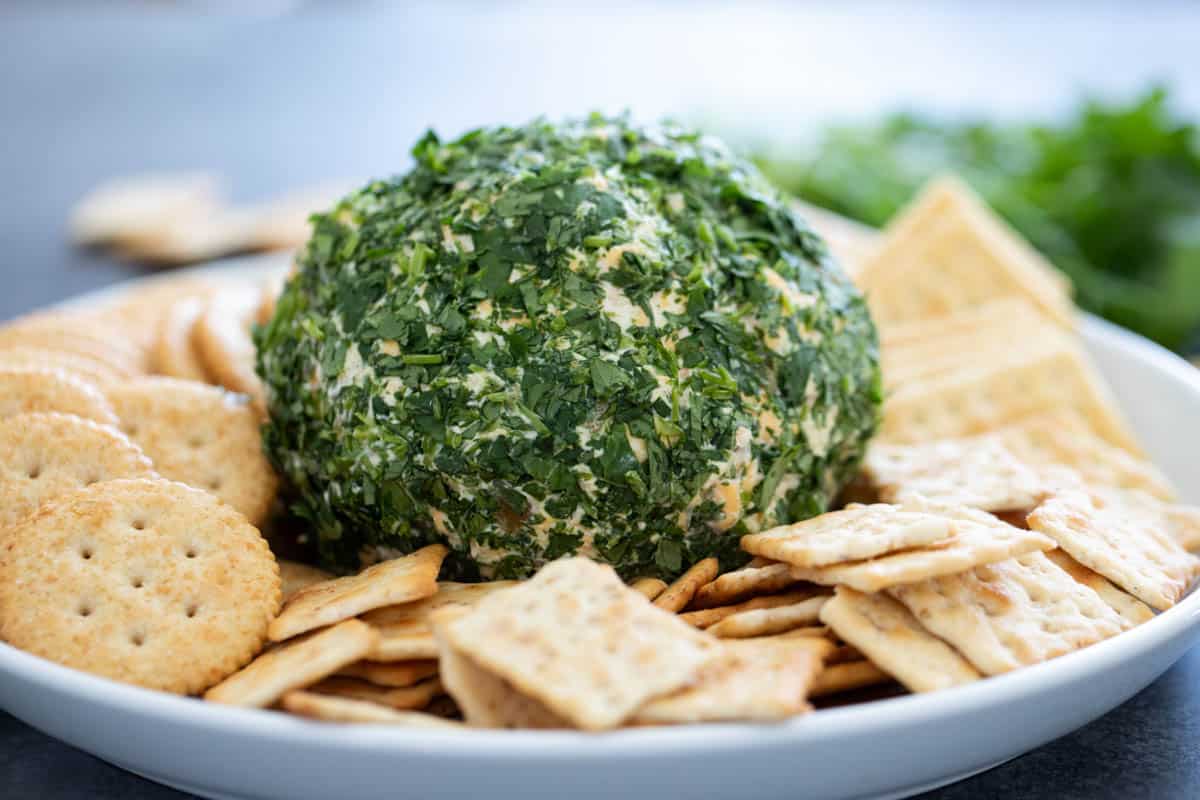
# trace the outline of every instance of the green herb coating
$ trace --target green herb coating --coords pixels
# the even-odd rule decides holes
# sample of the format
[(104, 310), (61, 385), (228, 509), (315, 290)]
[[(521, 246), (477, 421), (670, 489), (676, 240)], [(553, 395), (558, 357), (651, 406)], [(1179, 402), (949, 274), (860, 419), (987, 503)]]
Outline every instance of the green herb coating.
[(269, 323), (256, 332), (259, 371), (266, 384), (270, 419), (263, 432), (267, 452), (294, 488), (296, 511), (314, 524), (324, 561), (345, 567), (372, 553), (407, 552), (437, 540), (452, 548), (445, 574), (465, 579), (524, 577), (554, 558), (576, 552), (611, 563), (623, 574), (676, 575), (699, 558), (717, 555), (728, 568), (745, 560), (737, 545), (743, 533), (821, 513), (851, 476), (877, 423), (881, 397), (877, 337), (862, 297), (832, 260), (825, 247), (752, 166), (731, 156), (721, 142), (673, 127), (637, 128), (626, 119), (593, 116), (585, 120), (477, 130), (447, 144), (429, 132), (414, 148), (415, 168), (397, 179), (372, 182), (314, 220), (314, 231)]

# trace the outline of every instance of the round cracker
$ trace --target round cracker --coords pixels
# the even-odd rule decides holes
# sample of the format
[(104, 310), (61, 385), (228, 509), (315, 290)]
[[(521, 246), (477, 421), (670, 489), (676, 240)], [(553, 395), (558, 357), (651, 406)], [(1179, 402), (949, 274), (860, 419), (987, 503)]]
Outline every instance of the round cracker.
[(249, 395), (259, 406), (263, 407), (264, 389), (255, 371), (255, 348), (250, 331), (263, 295), (259, 288), (250, 286), (227, 287), (213, 294), (193, 330), (193, 342), (206, 371), (216, 382), (232, 391)]
[(65, 371), (99, 387), (128, 377), (113, 369), (110, 365), (86, 355), (40, 347), (15, 345), (0, 348), (0, 368), (53, 368)]
[(132, 290), (118, 302), (98, 314), (107, 323), (120, 329), (125, 339), (140, 349), (144, 356), (147, 371), (153, 371), (154, 365), (155, 347), (164, 321), (176, 302), (188, 297), (203, 294), (209, 290), (205, 282), (187, 276), (173, 276), (154, 280), (142, 287)]
[(47, 311), (24, 317), (0, 327), (0, 347), (25, 346), (77, 354), (101, 363), (121, 377), (130, 377), (147, 373), (146, 354), (121, 331), (102, 317), (103, 312)]
[(162, 318), (153, 348), (152, 361), (153, 371), (163, 375), (207, 383), (208, 375), (193, 343), (193, 331), (198, 320), (206, 307), (207, 300), (202, 295), (191, 295), (175, 301)]
[(123, 478), (156, 477), (151, 462), (139, 448), (117, 429), (69, 414), (53, 413), (34, 413), (17, 415), (0, 421), (0, 531), (10, 527), (34, 512), (46, 501), (97, 482)]
[(109, 396), (120, 420), (120, 427), (151, 458), (159, 474), (214, 494), (241, 512), (255, 525), (260, 525), (267, 519), (278, 488), (278, 480), (262, 449), (259, 417), (244, 396), (233, 394), (219, 387), (165, 377), (147, 377), (110, 388)]
[(0, 418), (26, 413), (45, 411), (55, 411), (72, 414), (106, 424), (115, 425), (118, 421), (116, 414), (104, 394), (92, 384), (59, 369), (10, 367), (0, 369)]
[(280, 604), (280, 582), (277, 564), (260, 534), (239, 514), (204, 492), (163, 480), (132, 479), (101, 482), (48, 503), (8, 532), (0, 549), (0, 638), (19, 648), (61, 664), (120, 681), (179, 694), (195, 693), (215, 684), (247, 663), (263, 647), (267, 626)]

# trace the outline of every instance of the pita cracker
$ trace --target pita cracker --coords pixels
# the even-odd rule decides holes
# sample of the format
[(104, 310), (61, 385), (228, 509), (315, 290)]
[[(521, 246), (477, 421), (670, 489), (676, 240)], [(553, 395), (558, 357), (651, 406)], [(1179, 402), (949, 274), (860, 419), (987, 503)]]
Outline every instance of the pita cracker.
[(437, 658), (439, 649), (435, 640), (431, 617), (437, 610), (448, 607), (471, 607), (488, 595), (519, 585), (514, 581), (495, 581), (486, 583), (470, 584), (447, 582), (439, 583), (437, 593), (423, 600), (373, 610), (363, 615), (362, 619), (378, 631), (379, 641), (369, 657), (373, 660), (387, 662)]
[(1102, 576), (1082, 565), (1059, 547), (1044, 553), (1047, 557), (1077, 581), (1095, 591), (1101, 598), (1106, 603), (1134, 627), (1153, 618), (1156, 612), (1140, 600), (1118, 588)]
[(631, 588), (647, 597), (649, 600), (653, 601), (667, 589), (667, 583), (658, 578), (644, 577), (636, 579), (629, 584)]
[(947, 507), (913, 502), (907, 507), (939, 513), (952, 521), (954, 535), (946, 542), (933, 547), (913, 549), (868, 560), (815, 568), (793, 567), (794, 577), (826, 585), (844, 584), (865, 593), (876, 592), (889, 587), (962, 572), (976, 566), (1001, 561), (1031, 552), (1052, 549), (1055, 540), (1038, 533), (1011, 526), (985, 512), (961, 507)]
[(860, 560), (946, 541), (953, 533), (951, 520), (939, 515), (907, 510), (889, 504), (852, 505), (842, 510), (829, 512), (810, 519), (743, 536), (741, 542), (742, 549), (750, 553), (770, 558), (796, 566), (814, 568)]
[(384, 687), (359, 679), (335, 675), (324, 679), (310, 687), (308, 691), (319, 694), (371, 702), (397, 710), (414, 710), (426, 707), (433, 698), (444, 693), (441, 681), (437, 678), (433, 677), (406, 687)]
[(204, 698), (213, 702), (252, 707), (267, 707), (291, 690), (309, 686), (366, 656), (373, 646), (378, 635), (368, 625), (357, 620), (347, 620), (327, 629), (283, 645), (265, 653), (245, 667), (205, 693)]
[(379, 563), (356, 575), (339, 578), (309, 586), (293, 595), (268, 630), (271, 641), (282, 641), (312, 629), (332, 624), (368, 611), (386, 606), (423, 599), (437, 593), (438, 587), (436, 579), (447, 550), (443, 545), (430, 545), (407, 556)]
[(980, 675), (957, 651), (927, 631), (905, 607), (884, 593), (864, 594), (845, 587), (839, 587), (833, 598), (822, 608), (820, 618), (842, 640), (849, 643), (866, 658), (913, 692), (926, 692), (965, 684), (980, 679)]
[(557, 560), (542, 568), (535, 577), (516, 587), (483, 599), (468, 613), (438, 628), (448, 645), (474, 660), (481, 668), (511, 683), (519, 692), (537, 700), (578, 727), (594, 731), (618, 726), (650, 698), (669, 693), (690, 684), (715, 654), (717, 641), (654, 605), (623, 584), (612, 569), (579, 557)]
[(926, 629), (952, 645), (984, 674), (994, 675), (1057, 657), (1118, 634), (1130, 625), (1089, 588), (1082, 585), (1039, 552), (955, 574), (894, 588), (888, 592), (908, 608)]
[(976, 437), (941, 440), (917, 444), (874, 443), (869, 449), (863, 464), (863, 473), (875, 486), (882, 502), (902, 504), (915, 495), (935, 502), (950, 503), (988, 511), (1032, 510), (1056, 485), (1046, 474), (1027, 465), (1013, 454), (997, 434)]
[(679, 612), (689, 604), (698, 589), (702, 586), (712, 581), (718, 573), (719, 564), (716, 558), (706, 558), (696, 563), (652, 601), (658, 607), (671, 612)]
[(457, 723), (431, 714), (408, 711), (399, 711), (370, 702), (314, 693), (309, 691), (291, 691), (284, 695), (280, 702), (280, 707), (291, 713), (327, 722), (370, 724), (386, 724), (402, 726), (455, 729), (462, 727)]
[(818, 621), (821, 608), (829, 598), (825, 596), (817, 596), (802, 601), (796, 604), (744, 611), (731, 615), (707, 628), (708, 633), (721, 639), (739, 639), (768, 636), (785, 632), (813, 624)]
[(721, 606), (681, 613), (678, 618), (698, 628), (707, 628), (733, 615), (750, 610), (771, 608), (792, 605), (829, 591), (823, 587), (810, 586), (800, 590), (774, 595), (758, 597), (727, 606)]
[(822, 670), (817, 676), (809, 693), (811, 697), (824, 697), (835, 694), (887, 683), (892, 677), (868, 660), (846, 662), (829, 666)]
[(809, 688), (822, 666), (822, 658), (834, 649), (827, 640), (811, 638), (774, 639), (732, 641), (723, 645), (721, 657), (715, 659), (701, 674), (695, 685), (668, 696), (652, 700), (638, 710), (634, 718), (635, 723), (668, 724), (747, 720), (778, 720), (806, 712), (811, 709), (806, 699)]
[(1171, 521), (1156, 501), (1148, 495), (1133, 491), (1095, 490), (1089, 493), (1081, 491), (1064, 492), (1049, 499), (1030, 514), (1028, 520), (1030, 527), (1051, 537), (1073, 558), (1157, 610), (1165, 610), (1179, 600), (1200, 571), (1200, 559), (1189, 553), (1173, 539)]
[(699, 609), (711, 608), (741, 601), (750, 597), (774, 593), (795, 585), (797, 581), (791, 576), (789, 565), (782, 563), (771, 563), (763, 566), (747, 567), (721, 575), (698, 589), (692, 601), (692, 607)]
[(910, 443), (974, 435), (1006, 426), (1030, 415), (1057, 410), (1074, 410), (1104, 441), (1140, 456), (1140, 449), (1099, 375), (1076, 346), (1026, 354), (1017, 349), (1005, 359), (991, 360), (973, 367), (900, 388), (886, 399), (879, 440), (897, 443)]
[(882, 239), (861, 268), (856, 281), (867, 294), (873, 317), (885, 331), (891, 325), (939, 316), (980, 305), (1002, 297), (1022, 297), (1034, 304), (1047, 318), (1069, 330), (1074, 324), (1074, 310), (1062, 275), (1012, 229), (960, 180), (947, 176), (932, 180), (905, 209), (901, 210), (885, 229)]

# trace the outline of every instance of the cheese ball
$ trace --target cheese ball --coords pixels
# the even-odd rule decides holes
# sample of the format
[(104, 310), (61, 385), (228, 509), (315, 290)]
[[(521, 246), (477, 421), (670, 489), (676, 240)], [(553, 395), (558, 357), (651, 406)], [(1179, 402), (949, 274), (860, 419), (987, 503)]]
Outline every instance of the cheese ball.
[(290, 483), (294, 508), (313, 525), (324, 561), (345, 568), (440, 541), (451, 549), (443, 575), (466, 580), (525, 577), (550, 560), (574, 553), (610, 563), (623, 575), (675, 576), (698, 559), (716, 555), (727, 568), (742, 562), (740, 535), (822, 513), (854, 473), (878, 419), (881, 396), (877, 333), (861, 296), (814, 233), (757, 171), (715, 139), (676, 127), (638, 127), (625, 118), (593, 116), (584, 120), (475, 130), (449, 143), (428, 132), (413, 149), (415, 167), (400, 177), (372, 182), (321, 215), (269, 322), (255, 333), (267, 401), (266, 451)]

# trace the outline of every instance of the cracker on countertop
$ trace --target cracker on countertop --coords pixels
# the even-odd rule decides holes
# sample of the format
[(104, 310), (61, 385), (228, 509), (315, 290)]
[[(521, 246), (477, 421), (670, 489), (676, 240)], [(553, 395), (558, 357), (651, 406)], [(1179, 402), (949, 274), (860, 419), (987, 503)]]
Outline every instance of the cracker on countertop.
[(268, 622), (279, 608), (280, 586), (277, 564), (259, 533), (239, 514), (210, 495), (180, 484), (161, 480), (125, 479), (97, 483), (51, 501), (9, 531), (0, 545), (0, 637), (15, 646), (67, 666), (136, 685), (184, 694), (205, 689), (241, 667), (264, 645)]

